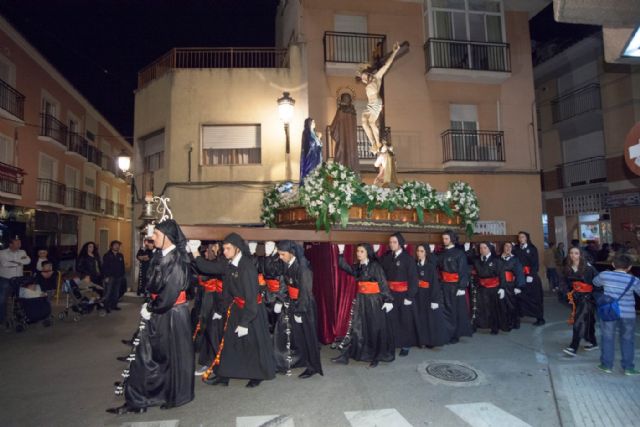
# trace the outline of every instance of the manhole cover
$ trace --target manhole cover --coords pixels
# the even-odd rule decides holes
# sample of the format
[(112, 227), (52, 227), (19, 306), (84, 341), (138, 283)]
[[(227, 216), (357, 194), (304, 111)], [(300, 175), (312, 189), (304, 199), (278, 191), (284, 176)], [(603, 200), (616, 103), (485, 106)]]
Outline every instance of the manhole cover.
[(474, 381), (478, 378), (478, 374), (474, 370), (462, 365), (447, 363), (431, 363), (426, 366), (426, 373), (434, 377), (445, 381), (454, 382), (470, 382)]

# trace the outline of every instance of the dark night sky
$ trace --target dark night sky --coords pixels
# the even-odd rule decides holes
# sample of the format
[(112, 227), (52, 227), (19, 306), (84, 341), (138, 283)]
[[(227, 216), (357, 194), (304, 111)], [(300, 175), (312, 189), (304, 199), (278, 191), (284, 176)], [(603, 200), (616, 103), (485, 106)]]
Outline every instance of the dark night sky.
[(154, 0), (1, 0), (0, 13), (70, 81), (124, 136), (132, 135), (134, 94), (139, 70), (173, 47), (186, 47), (273, 46), (276, 0), (176, 0), (172, 1)]

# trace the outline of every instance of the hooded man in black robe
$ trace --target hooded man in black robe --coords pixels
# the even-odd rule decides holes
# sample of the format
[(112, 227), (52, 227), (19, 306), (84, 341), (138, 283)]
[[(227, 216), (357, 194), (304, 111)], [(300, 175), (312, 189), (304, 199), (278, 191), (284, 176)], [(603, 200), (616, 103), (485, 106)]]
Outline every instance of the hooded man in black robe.
[(418, 288), (418, 275), (415, 260), (404, 250), (405, 240), (401, 233), (395, 233), (389, 239), (389, 250), (383, 257), (381, 262), (393, 300), (394, 309), (389, 314), (392, 321), (396, 347), (401, 349), (398, 356), (408, 356), (410, 346), (419, 345), (419, 320), (415, 300)]
[(518, 234), (518, 241), (519, 245), (513, 248), (513, 255), (518, 258), (523, 268), (523, 273), (525, 277), (525, 283), (518, 297), (520, 313), (520, 317), (526, 316), (535, 318), (534, 326), (540, 326), (545, 324), (543, 304), (543, 292), (541, 280), (539, 276), (539, 256), (537, 248), (531, 242), (529, 232), (520, 231)]
[(315, 300), (312, 293), (313, 276), (302, 248), (296, 243), (290, 240), (284, 240), (277, 243), (278, 254), (285, 265), (283, 277), (288, 290), (283, 303), (274, 304), (274, 310), (279, 316), (274, 332), (275, 350), (275, 358), (278, 371), (289, 374), (291, 368), (302, 367), (306, 368), (298, 377), (303, 378), (308, 378), (316, 374), (323, 375), (320, 357), (320, 347), (317, 335), (317, 310)]
[(159, 406), (163, 409), (184, 405), (194, 399), (194, 351), (191, 336), (190, 316), (186, 296), (186, 291), (189, 285), (190, 260), (185, 249), (186, 240), (177, 223), (172, 218), (156, 224), (153, 237), (155, 247), (159, 250), (150, 262), (147, 273), (147, 289), (151, 296), (150, 300), (143, 305), (140, 313), (142, 318), (138, 336), (139, 343), (135, 347), (135, 356), (127, 371), (128, 375), (122, 385), (126, 403), (120, 407), (107, 409), (107, 412), (118, 414), (145, 412), (148, 407)]
[(213, 362), (202, 378), (205, 383), (211, 385), (228, 385), (230, 378), (248, 379), (247, 387), (252, 388), (257, 386), (264, 380), (269, 380), (275, 378), (275, 370), (272, 344), (269, 336), (267, 314), (260, 293), (257, 271), (248, 246), (244, 240), (236, 233), (231, 233), (223, 240), (223, 254), (228, 262), (210, 262), (201, 258), (196, 248), (200, 245), (198, 241), (190, 242), (197, 269), (205, 274), (216, 275), (223, 275), (223, 298), (228, 304), (224, 333)]

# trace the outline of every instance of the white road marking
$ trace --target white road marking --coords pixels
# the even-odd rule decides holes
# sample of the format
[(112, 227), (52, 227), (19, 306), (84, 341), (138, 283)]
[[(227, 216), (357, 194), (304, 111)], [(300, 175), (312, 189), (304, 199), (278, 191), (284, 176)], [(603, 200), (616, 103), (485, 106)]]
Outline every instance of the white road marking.
[(505, 411), (489, 402), (477, 402), (479, 403), (462, 404), (446, 405), (446, 407), (463, 420), (473, 427), (532, 427), (520, 419)]
[(137, 422), (131, 422), (123, 423), (120, 427), (178, 427), (181, 421), (178, 420), (161, 420), (157, 421)]
[(293, 418), (287, 415), (264, 415), (260, 416), (236, 417), (236, 427), (295, 427), (294, 423)]
[(378, 427), (382, 426), (387, 427), (413, 427), (396, 409), (381, 409), (379, 410), (353, 411), (345, 412), (344, 414), (352, 427)]

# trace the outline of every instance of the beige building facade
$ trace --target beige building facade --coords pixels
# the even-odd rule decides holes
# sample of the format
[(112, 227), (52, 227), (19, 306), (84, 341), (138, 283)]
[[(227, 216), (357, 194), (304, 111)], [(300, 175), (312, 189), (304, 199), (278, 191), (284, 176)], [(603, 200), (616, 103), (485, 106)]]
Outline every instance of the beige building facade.
[(30, 251), (38, 247), (48, 247), (55, 258), (60, 259), (62, 268), (73, 267), (73, 260), (81, 245), (87, 241), (96, 241), (102, 254), (107, 250), (109, 241), (117, 239), (123, 242), (123, 251), (129, 264), (131, 241), (130, 187), (116, 170), (115, 158), (122, 152), (132, 154), (132, 148), (103, 116), (32, 46), (7, 21), (0, 17), (0, 219), (3, 244), (12, 234), (21, 236), (24, 247)]
[[(420, 179), (444, 192), (448, 182), (460, 179), (473, 185), (480, 199), (481, 220), (499, 225), (501, 234), (529, 230), (535, 242), (542, 242), (540, 180), (535, 128), (535, 107), (528, 20), (533, 11), (518, 6), (523, 2), (491, 1), (482, 2), (431, 0), (420, 1), (300, 0), (282, 2), (276, 16), (276, 49), (247, 51), (227, 49), (175, 49), (140, 72), (135, 111), (136, 165), (146, 190), (169, 196), (179, 221), (189, 224), (259, 224), (262, 193), (270, 184), (287, 179), (298, 180), (300, 141), (304, 118), (313, 117), (323, 134), (325, 158), (332, 157), (332, 143), (326, 131), (334, 116), (340, 92), (352, 93), (358, 113), (367, 106), (363, 86), (355, 82), (355, 71), (360, 63), (372, 60), (376, 47), (388, 52), (394, 41), (409, 41), (411, 50), (394, 64), (384, 80), (384, 125), (395, 150), (400, 180)], [(290, 126), (291, 154), (286, 156), (284, 126), (279, 119), (276, 101), (286, 91), (296, 101)], [(372, 182), (376, 172), (363, 131), (358, 129), (358, 142), (363, 181)], [(162, 155), (162, 165), (151, 159)]]

